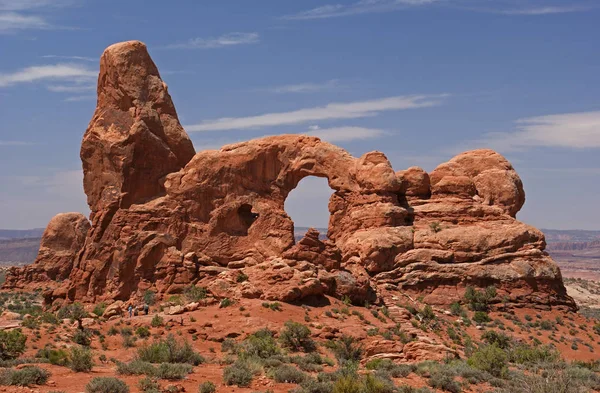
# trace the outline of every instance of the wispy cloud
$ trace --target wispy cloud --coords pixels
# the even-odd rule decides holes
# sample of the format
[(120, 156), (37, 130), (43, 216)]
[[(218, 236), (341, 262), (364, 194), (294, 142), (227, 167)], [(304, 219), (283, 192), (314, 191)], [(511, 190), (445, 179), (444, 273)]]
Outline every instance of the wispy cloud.
[(167, 49), (209, 49), (233, 46), (242, 45), (255, 44), (259, 42), (260, 40), (259, 34), (254, 32), (249, 33), (237, 32), (233, 32), (231, 33), (225, 34), (218, 37), (200, 38), (194, 38), (182, 43), (178, 43), (166, 46)]
[(7, 12), (5, 13), (0, 13), (0, 33), (20, 30), (37, 29), (47, 29), (52, 26), (42, 17), (34, 15), (25, 15), (13, 12)]
[(57, 80), (79, 83), (83, 80), (97, 77), (97, 72), (76, 64), (56, 64), (54, 65), (45, 65), (28, 67), (12, 73), (0, 73), (0, 88), (23, 83), (31, 83), (33, 82)]
[(338, 119), (350, 119), (375, 116), (381, 112), (422, 108), (441, 105), (447, 94), (432, 95), (397, 96), (365, 101), (342, 103), (331, 103), (321, 107), (309, 108), (286, 112), (269, 113), (256, 116), (233, 118), (222, 118), (198, 124), (185, 126), (186, 130), (191, 132), (206, 131), (217, 131), (241, 129), (248, 129), (286, 125), (299, 124), (318, 121)]
[(600, 111), (559, 114), (527, 118), (518, 120), (516, 130), (510, 132), (490, 133), (476, 143), (479, 145), (491, 147), (501, 151), (508, 151), (521, 150), (534, 147), (556, 147), (580, 149), (600, 148)]
[(534, 0), (527, 3), (513, 0), (496, 0), (492, 1), (470, 0), (361, 0), (348, 4), (328, 4), (293, 14), (284, 16), (282, 19), (295, 20), (323, 19), (364, 14), (397, 11), (426, 6), (436, 6), (461, 9), (469, 11), (505, 14), (506, 15), (545, 15), (585, 11), (592, 8), (588, 0), (581, 0), (580, 4), (557, 4), (551, 0)]
[(74, 60), (83, 61), (94, 62), (99, 61), (99, 59), (90, 57), (80, 56), (73, 56), (53, 55), (45, 55), (40, 57), (45, 58), (52, 58), (61, 59)]
[(338, 4), (330, 4), (321, 6), (294, 14), (284, 16), (283, 19), (294, 20), (321, 19), (355, 15), (360, 14), (384, 12), (419, 6), (429, 5), (437, 2), (440, 0), (362, 0), (357, 2), (346, 5)]
[(386, 135), (385, 131), (378, 129), (350, 126), (327, 128), (323, 129), (318, 126), (311, 126), (308, 131), (303, 133), (305, 135), (314, 136), (318, 137), (327, 142), (347, 142), (355, 140), (360, 140), (376, 138)]
[(69, 102), (74, 102), (89, 101), (97, 99), (95, 95), (78, 95), (80, 96), (76, 96), (68, 97), (62, 101)]
[(90, 82), (91, 83), (75, 83), (71, 85), (49, 85), (45, 87), (50, 91), (58, 93), (77, 93), (81, 92), (92, 91), (96, 89), (96, 85)]
[(311, 93), (323, 91), (332, 90), (340, 87), (339, 81), (335, 79), (320, 83), (307, 83), (293, 84), (269, 88), (268, 91), (275, 93), (281, 94), (286, 93)]
[(59, 28), (65, 28), (56, 25), (48, 21), (45, 15), (40, 14), (40, 10), (76, 5), (75, 0), (0, 0), (0, 33), (11, 33), (24, 30), (39, 30)]
[(32, 144), (31, 142), (19, 141), (12, 141), (0, 140), (0, 146), (27, 146)]

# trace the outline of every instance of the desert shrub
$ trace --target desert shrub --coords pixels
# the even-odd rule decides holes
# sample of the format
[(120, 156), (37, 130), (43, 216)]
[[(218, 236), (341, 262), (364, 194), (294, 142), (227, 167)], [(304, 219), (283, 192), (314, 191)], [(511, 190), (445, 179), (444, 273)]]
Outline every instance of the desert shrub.
[(115, 326), (112, 326), (108, 329), (107, 334), (107, 335), (112, 336), (118, 335), (119, 331)]
[(434, 222), (430, 223), (430, 229), (435, 233), (437, 233), (441, 231), (442, 229), (442, 227), (440, 223), (438, 222)]
[(124, 381), (111, 377), (95, 377), (85, 386), (86, 393), (129, 393), (129, 388)]
[(365, 367), (370, 370), (381, 371), (388, 373), (391, 377), (396, 378), (403, 378), (409, 375), (414, 369), (409, 365), (400, 365), (396, 364), (389, 359), (375, 359), (366, 363)]
[(470, 286), (469, 285), (466, 289), (464, 296), (464, 299), (467, 303), (472, 311), (489, 311), (489, 302), (496, 297), (496, 289), (493, 285), (488, 287), (483, 291), (479, 291)]
[(185, 363), (163, 363), (158, 366), (156, 373), (156, 377), (161, 379), (172, 380), (179, 380), (183, 379), (192, 372), (192, 365)]
[(89, 346), (91, 343), (91, 333), (86, 329), (77, 329), (73, 335), (72, 341), (76, 343), (83, 346)]
[(234, 303), (233, 302), (232, 300), (228, 298), (223, 298), (225, 299), (222, 299), (219, 305), (220, 308), (225, 308), (230, 306)]
[(191, 285), (193, 286), (188, 286), (184, 291), (184, 295), (188, 301), (193, 302), (198, 302), (203, 299), (207, 298), (207, 289), (204, 287), (199, 287), (195, 285)]
[(425, 305), (425, 306), (423, 309), (420, 313), (420, 314), (425, 321), (433, 320), (437, 317), (436, 316), (431, 306), (429, 305)]
[(93, 310), (92, 312), (96, 315), (98, 316), (102, 316), (107, 307), (106, 303), (102, 302), (102, 303), (96, 305)]
[(132, 348), (136, 346), (136, 337), (135, 337), (131, 335), (124, 335), (122, 338), (122, 344), (124, 348)]
[(473, 321), (479, 324), (481, 324), (486, 323), (491, 321), (491, 319), (487, 313), (483, 311), (477, 311), (474, 313), (473, 320)]
[(149, 377), (143, 377), (138, 383), (138, 387), (142, 392), (147, 393), (161, 393), (161, 389), (160, 386), (157, 381)]
[(142, 338), (145, 338), (150, 336), (150, 332), (147, 326), (141, 326), (136, 329), (136, 335), (137, 335)]
[(333, 352), (340, 365), (350, 362), (359, 362), (363, 354), (363, 349), (362, 345), (356, 338), (347, 335), (343, 335), (339, 340), (333, 341), (329, 341), (327, 345)]
[(508, 370), (508, 356), (505, 351), (495, 345), (489, 345), (483, 346), (474, 352), (467, 362), (469, 366), (487, 372), (492, 375), (499, 378), (506, 377)]
[(453, 393), (459, 393), (463, 390), (461, 386), (455, 379), (455, 375), (447, 368), (441, 367), (436, 369), (432, 372), (428, 381), (428, 384), (435, 389), (439, 389)]
[(253, 373), (251, 369), (247, 363), (243, 361), (238, 361), (233, 364), (225, 368), (223, 372), (223, 378), (224, 382), (227, 386), (236, 385), (240, 387), (248, 387), (253, 379)]
[(25, 350), (26, 346), (25, 345), (27, 338), (20, 329), (7, 331), (5, 330), (0, 331), (0, 360), (7, 360), (14, 359), (21, 355)]
[(221, 344), (221, 351), (224, 352), (236, 352), (238, 347), (238, 345), (235, 340), (230, 338), (226, 338)]
[(94, 364), (93, 359), (92, 353), (90, 349), (82, 347), (72, 347), (70, 354), (70, 367), (72, 371), (79, 372), (90, 372)]
[(283, 347), (291, 349), (293, 351), (298, 351), (303, 350), (307, 352), (315, 351), (316, 347), (315, 343), (311, 337), (311, 331), (307, 326), (293, 321), (288, 321), (285, 323), (285, 327), (280, 334), (280, 340)]
[(312, 378), (308, 378), (301, 383), (299, 387), (291, 391), (293, 393), (332, 393), (334, 386), (332, 381), (322, 381)]
[(128, 363), (120, 362), (116, 362), (117, 368), (117, 373), (121, 375), (144, 375), (153, 376), (157, 374), (156, 368), (154, 365), (148, 362), (137, 359), (135, 359)]
[(290, 365), (284, 364), (274, 368), (270, 372), (270, 377), (274, 379), (277, 383), (299, 383), (303, 382), (306, 378), (306, 374), (301, 371), (297, 368)]
[(465, 316), (465, 312), (460, 303), (456, 302), (455, 302), (450, 305), (450, 313), (451, 311), (452, 315), (459, 316)]
[(150, 290), (146, 290), (143, 295), (143, 299), (144, 303), (149, 305), (149, 306), (154, 304), (156, 300), (156, 293)]
[(509, 360), (510, 362), (520, 364), (532, 364), (544, 362), (551, 363), (558, 361), (560, 358), (560, 353), (553, 347), (549, 345), (537, 346), (530, 346), (526, 344), (520, 344), (515, 346), (508, 352)]
[(66, 350), (60, 349), (55, 349), (48, 345), (45, 346), (45, 347), (39, 350), (36, 355), (36, 358), (46, 359), (50, 364), (61, 366), (67, 366), (69, 363), (69, 355)]
[(274, 311), (282, 311), (282, 308), (280, 303), (278, 302), (263, 302), (262, 305), (262, 307), (270, 309)]
[(254, 357), (265, 359), (269, 358), (280, 353), (280, 349), (270, 330), (266, 329), (261, 329), (250, 336), (240, 345), (239, 356), (243, 359)]
[(55, 314), (50, 312), (45, 312), (41, 314), (40, 318), (43, 323), (46, 323), (54, 325), (58, 325), (60, 321), (59, 320)]
[(168, 339), (155, 342), (147, 346), (138, 349), (138, 356), (139, 360), (146, 361), (152, 363), (188, 363), (195, 366), (204, 362), (204, 359), (201, 355), (194, 351), (193, 347), (186, 341), (179, 343), (171, 333), (167, 338)]
[(49, 372), (36, 366), (30, 366), (20, 369), (5, 369), (0, 372), (0, 385), (17, 386), (42, 385), (46, 383), (50, 375)]
[(214, 393), (216, 390), (216, 386), (213, 382), (207, 381), (200, 384), (199, 389), (199, 393)]
[(481, 337), (486, 343), (491, 344), (496, 344), (499, 348), (504, 349), (508, 349), (510, 346), (512, 341), (510, 337), (503, 333), (492, 330), (484, 332)]
[(164, 325), (164, 320), (161, 316), (157, 315), (156, 315), (152, 318), (151, 322), (151, 326), (154, 327), (160, 327)]
[(236, 278), (237, 283), (241, 283), (246, 281), (250, 278), (247, 275), (242, 272), (239, 272)]

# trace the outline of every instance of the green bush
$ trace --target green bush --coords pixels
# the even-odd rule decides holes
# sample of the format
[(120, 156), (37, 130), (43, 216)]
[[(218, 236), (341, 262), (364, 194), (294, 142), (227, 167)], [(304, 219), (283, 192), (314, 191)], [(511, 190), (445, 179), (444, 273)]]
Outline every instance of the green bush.
[(0, 385), (17, 386), (44, 385), (50, 376), (49, 372), (36, 366), (28, 366), (18, 370), (12, 369), (5, 369), (0, 372)]
[(481, 324), (486, 323), (491, 321), (491, 319), (487, 313), (483, 311), (476, 311), (474, 314), (473, 319), (476, 323)]
[(450, 310), (453, 316), (465, 316), (465, 312), (460, 303), (456, 302), (455, 302), (450, 305)]
[(243, 272), (239, 272), (237, 276), (236, 281), (237, 283), (241, 283), (247, 281), (249, 277), (245, 274)]
[(305, 325), (292, 321), (288, 321), (285, 323), (285, 327), (280, 334), (280, 340), (283, 347), (291, 349), (293, 351), (299, 351), (303, 350), (306, 352), (310, 352), (316, 350), (316, 343), (312, 340), (310, 329)]
[(504, 349), (508, 349), (511, 345), (512, 339), (504, 333), (493, 331), (495, 330), (490, 330), (484, 332), (481, 337), (486, 343), (491, 344), (496, 344), (499, 348)]
[(520, 364), (532, 364), (545, 362), (546, 363), (552, 363), (558, 361), (560, 358), (560, 353), (553, 347), (549, 345), (537, 346), (533, 347), (523, 343), (515, 346), (508, 352), (509, 360), (510, 362)]
[(187, 287), (184, 291), (184, 295), (188, 301), (193, 302), (198, 302), (203, 299), (207, 298), (207, 289), (204, 287), (198, 287), (194, 285)]
[(347, 335), (343, 335), (340, 339), (336, 341), (332, 341), (328, 342), (328, 346), (333, 352), (340, 365), (345, 364), (349, 362), (358, 362), (362, 357), (364, 351), (362, 345), (356, 338)]
[(25, 345), (27, 338), (19, 328), (15, 330), (9, 330), (11, 331), (4, 330), (0, 331), (0, 360), (7, 360), (14, 359), (18, 357), (24, 352), (26, 347)]
[(141, 326), (136, 329), (136, 333), (139, 337), (144, 338), (146, 338), (150, 336), (150, 332), (147, 326)]
[(148, 306), (154, 305), (154, 304), (156, 300), (156, 293), (150, 290), (146, 290), (143, 295), (143, 297), (144, 303), (150, 305)]
[(413, 371), (413, 367), (404, 364), (400, 365), (396, 364), (389, 359), (375, 359), (366, 363), (365, 367), (369, 370), (382, 371), (388, 373), (391, 377), (396, 378), (405, 378)]
[(151, 363), (137, 359), (135, 359), (128, 363), (120, 362), (116, 362), (117, 368), (117, 373), (121, 375), (140, 375), (155, 376), (157, 372), (155, 366)]
[(164, 325), (164, 320), (161, 316), (157, 315), (156, 315), (152, 318), (151, 322), (151, 326), (154, 327), (160, 327)]
[(77, 329), (74, 334), (72, 340), (79, 345), (88, 346), (91, 344), (91, 333), (86, 329)]
[(92, 353), (90, 349), (82, 347), (72, 347), (70, 355), (70, 367), (72, 371), (79, 372), (87, 372), (91, 371), (94, 365)]
[(107, 307), (106, 303), (102, 302), (102, 303), (96, 305), (93, 310), (93, 313), (98, 316), (102, 316)]
[(50, 345), (46, 345), (45, 347), (39, 350), (36, 355), (36, 358), (46, 359), (50, 364), (61, 366), (67, 366), (69, 363), (69, 355), (66, 350), (60, 349), (53, 349)]
[(188, 363), (195, 366), (200, 364), (205, 361), (201, 355), (194, 351), (193, 347), (186, 341), (179, 343), (171, 333), (167, 338), (168, 339), (155, 342), (150, 345), (138, 349), (138, 359), (152, 363)]
[(250, 336), (240, 345), (239, 354), (240, 358), (245, 359), (253, 357), (264, 359), (266, 359), (279, 354), (281, 351), (276, 341), (273, 337), (273, 333), (267, 329), (261, 329)]
[(234, 303), (231, 299), (227, 298), (223, 298), (225, 299), (222, 299), (219, 305), (219, 308), (225, 308), (230, 306)]
[(425, 306), (421, 312), (420, 313), (424, 321), (434, 320), (436, 317), (436, 316), (431, 306), (429, 305), (425, 305)]
[(428, 383), (430, 386), (436, 389), (439, 389), (453, 393), (459, 393), (463, 390), (461, 386), (455, 379), (455, 375), (449, 370), (445, 368), (440, 368), (433, 371), (430, 376)]
[(138, 387), (142, 392), (147, 393), (161, 393), (161, 389), (160, 386), (157, 381), (149, 377), (146, 377), (141, 379), (138, 383)]
[(216, 390), (216, 386), (213, 382), (207, 381), (200, 384), (199, 389), (199, 393), (214, 393)]
[(253, 379), (253, 373), (251, 369), (246, 362), (238, 361), (233, 364), (225, 368), (223, 372), (223, 378), (224, 382), (227, 386), (236, 385), (240, 387), (248, 387)]
[(468, 365), (474, 368), (487, 372), (495, 377), (502, 378), (506, 376), (508, 372), (508, 356), (506, 352), (494, 344), (495, 345), (488, 345), (480, 347), (467, 361)]
[(295, 383), (297, 384), (302, 382), (307, 378), (306, 374), (301, 371), (297, 368), (293, 366), (287, 364), (283, 364), (273, 369), (270, 372), (270, 377), (274, 379), (277, 383)]
[(236, 352), (238, 348), (238, 345), (235, 340), (230, 338), (226, 338), (221, 344), (221, 351), (224, 352)]
[(488, 287), (483, 291), (479, 291), (470, 286), (469, 285), (466, 289), (464, 296), (465, 301), (469, 304), (469, 308), (473, 311), (489, 311), (489, 302), (496, 297), (496, 289), (493, 285)]
[(129, 393), (129, 388), (124, 381), (111, 377), (95, 377), (85, 386), (86, 393)]
[(158, 366), (156, 373), (156, 377), (160, 379), (173, 380), (180, 380), (185, 378), (189, 374), (193, 371), (191, 365), (186, 363), (163, 363)]

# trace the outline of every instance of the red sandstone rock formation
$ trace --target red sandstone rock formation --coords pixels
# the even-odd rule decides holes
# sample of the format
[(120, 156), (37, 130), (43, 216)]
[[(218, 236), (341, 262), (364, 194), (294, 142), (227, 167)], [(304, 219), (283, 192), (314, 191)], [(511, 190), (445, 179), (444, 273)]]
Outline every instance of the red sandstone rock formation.
[[(294, 301), (325, 294), (348, 298), (357, 303), (372, 301), (393, 302), (394, 294), (422, 294), (429, 303), (448, 303), (459, 299), (467, 285), (482, 286), (495, 285), (506, 302), (574, 306), (563, 285), (559, 269), (546, 253), (543, 233), (514, 219), (526, 199), (520, 178), (506, 159), (491, 150), (477, 150), (459, 155), (429, 174), (417, 167), (395, 173), (383, 152), (370, 152), (357, 159), (340, 148), (314, 137), (291, 135), (269, 137), (196, 153), (179, 123), (172, 102), (144, 45), (136, 41), (110, 46), (102, 56), (97, 109), (82, 142), (81, 156), (84, 164), (85, 189), (92, 212), (92, 226), (84, 245), (73, 243), (79, 252), (68, 279), (47, 298), (93, 301), (139, 297), (148, 288), (161, 294), (181, 292), (189, 284), (206, 285), (213, 294), (226, 297), (258, 297), (271, 300)], [(311, 231), (295, 245), (292, 222), (283, 207), (287, 196), (305, 176), (326, 177), (333, 192), (329, 205), (328, 241), (319, 241), (317, 232)], [(15, 269), (9, 282), (28, 281), (26, 277)]]
[(40, 248), (36, 259), (33, 264), (20, 269), (13, 267), (8, 272), (4, 288), (22, 288), (29, 284), (41, 285), (53, 281), (61, 281), (68, 278), (75, 262), (84, 244), (90, 225), (86, 217), (79, 213), (61, 213), (52, 218), (45, 230), (41, 240)]

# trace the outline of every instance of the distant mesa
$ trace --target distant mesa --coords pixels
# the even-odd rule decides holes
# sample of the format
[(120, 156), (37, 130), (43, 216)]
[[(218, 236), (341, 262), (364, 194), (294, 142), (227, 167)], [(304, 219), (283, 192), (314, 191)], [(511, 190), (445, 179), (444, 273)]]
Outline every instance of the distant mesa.
[[(291, 302), (324, 295), (350, 299), (353, 303), (391, 303), (397, 294), (422, 297), (427, 304), (447, 304), (461, 298), (467, 286), (484, 287), (495, 285), (500, 299), (507, 304), (575, 309), (575, 303), (566, 293), (559, 268), (545, 251), (544, 234), (514, 218), (526, 200), (521, 179), (508, 161), (493, 150), (478, 150), (462, 153), (429, 173), (417, 167), (395, 172), (384, 153), (374, 151), (357, 158), (335, 145), (304, 135), (279, 135), (197, 152), (181, 125), (167, 88), (142, 42), (130, 41), (109, 46), (101, 57), (97, 108), (84, 135), (81, 150), (85, 191), (91, 212), (90, 221), (75, 213), (54, 217), (43, 235), (41, 250), (33, 266), (11, 269), (4, 288), (46, 287), (45, 298), (48, 303), (138, 299), (149, 289), (161, 296), (181, 292), (192, 283), (204, 286), (216, 296), (234, 298), (250, 297)], [(329, 204), (330, 217), (326, 240), (317, 230), (310, 230), (299, 240), (295, 239), (294, 224), (283, 208), (288, 194), (307, 176), (325, 177), (333, 191)], [(241, 271), (248, 279), (241, 283), (236, 279)]]

